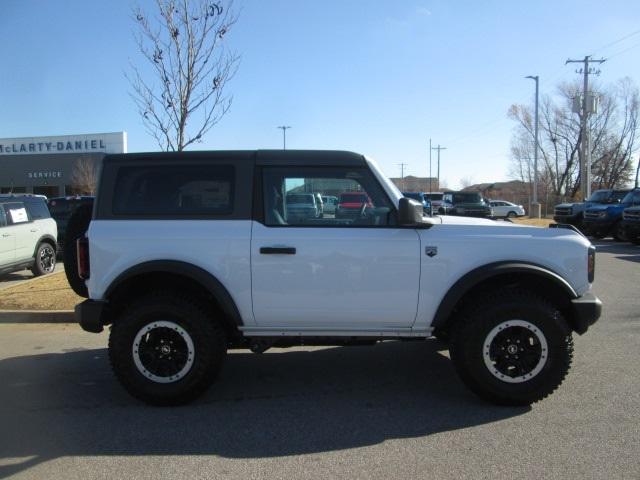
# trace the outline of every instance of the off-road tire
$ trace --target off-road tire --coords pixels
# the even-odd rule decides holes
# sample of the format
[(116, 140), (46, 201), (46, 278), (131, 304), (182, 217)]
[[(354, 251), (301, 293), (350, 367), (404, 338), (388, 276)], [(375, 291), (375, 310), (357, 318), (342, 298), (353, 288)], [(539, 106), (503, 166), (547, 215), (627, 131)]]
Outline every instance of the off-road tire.
[[(572, 361), (573, 345), (571, 330), (558, 309), (541, 297), (531, 292), (520, 290), (508, 290), (487, 296), (475, 302), (471, 302), (458, 318), (451, 331), (450, 354), (455, 367), (463, 382), (476, 394), (487, 401), (501, 405), (528, 405), (543, 399), (557, 389), (564, 379), (569, 370)], [(489, 341), (492, 332), (514, 320), (518, 320), (532, 326), (546, 340), (547, 348), (546, 360), (540, 360), (541, 369), (530, 378), (521, 380), (517, 383), (511, 383), (502, 380), (489, 370), (485, 360), (485, 342)]]
[(46, 241), (39, 244), (35, 254), (33, 266), (32, 266), (31, 270), (35, 277), (49, 274), (54, 271), (56, 263), (56, 248)]
[(76, 240), (84, 236), (86, 233), (90, 223), (92, 215), (92, 205), (80, 205), (73, 213), (69, 219), (65, 233), (63, 248), (63, 258), (66, 276), (69, 284), (74, 292), (80, 296), (88, 298), (88, 290), (83, 279), (78, 276), (77, 253), (77, 249)]
[[(146, 296), (136, 301), (114, 320), (109, 339), (109, 357), (114, 373), (125, 389), (133, 396), (149, 404), (162, 406), (186, 404), (202, 394), (215, 380), (223, 364), (226, 355), (227, 343), (224, 329), (216, 319), (207, 314), (205, 308), (189, 297), (169, 292), (157, 292)], [(135, 338), (144, 327), (156, 321), (167, 321), (175, 323), (187, 332), (193, 342), (194, 352), (192, 366), (182, 378), (171, 383), (158, 383), (144, 376), (135, 363), (133, 349)]]
[(618, 221), (613, 228), (612, 233), (612, 235), (615, 241), (622, 242), (626, 242), (629, 240), (628, 239), (621, 221)]

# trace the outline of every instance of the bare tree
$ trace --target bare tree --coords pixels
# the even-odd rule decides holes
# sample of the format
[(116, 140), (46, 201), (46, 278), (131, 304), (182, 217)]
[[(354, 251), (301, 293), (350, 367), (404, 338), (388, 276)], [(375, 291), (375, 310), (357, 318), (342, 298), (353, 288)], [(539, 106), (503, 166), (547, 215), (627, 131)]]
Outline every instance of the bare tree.
[(94, 195), (96, 191), (97, 183), (98, 171), (96, 163), (90, 159), (85, 157), (80, 157), (75, 163), (72, 171), (72, 175), (71, 179), (73, 186), (78, 192), (83, 194)]
[[(599, 112), (591, 117), (592, 186), (596, 188), (611, 188), (628, 184), (632, 178), (633, 168), (632, 155), (638, 147), (638, 137), (639, 95), (638, 90), (629, 79), (623, 79), (613, 86), (606, 89), (594, 86), (600, 97)], [(580, 148), (581, 135), (579, 118), (571, 109), (573, 98), (580, 93), (580, 84), (560, 84), (556, 97), (543, 96), (540, 106), (540, 149), (539, 178), (543, 183), (542, 188), (556, 195), (575, 197), (579, 190), (582, 180), (580, 174)], [(533, 180), (534, 125), (531, 106), (513, 105), (508, 112), (509, 117), (518, 123), (512, 138), (511, 153), (512, 158), (511, 173), (513, 177), (529, 182)]]
[(136, 103), (146, 129), (156, 140), (161, 149), (169, 151), (181, 151), (194, 142), (199, 142), (207, 132), (221, 120), (231, 106), (232, 96), (226, 93), (228, 84), (236, 72), (239, 64), (239, 56), (229, 51), (225, 44), (227, 35), (238, 19), (233, 10), (233, 0), (208, 1), (204, 0), (156, 0), (157, 13), (153, 16), (143, 12), (139, 7), (134, 9), (133, 16), (138, 28), (136, 39), (140, 51), (149, 64), (143, 68), (132, 65), (133, 75), (126, 75), (133, 89), (131, 94)]

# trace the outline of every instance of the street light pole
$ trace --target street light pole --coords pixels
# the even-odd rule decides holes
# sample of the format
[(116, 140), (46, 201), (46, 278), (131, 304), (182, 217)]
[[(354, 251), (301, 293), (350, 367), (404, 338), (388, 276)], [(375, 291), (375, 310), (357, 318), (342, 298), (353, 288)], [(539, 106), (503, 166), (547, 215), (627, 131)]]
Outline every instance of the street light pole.
[(539, 76), (528, 76), (525, 78), (531, 79), (535, 81), (535, 125), (534, 129), (535, 133), (534, 168), (533, 195), (533, 199), (530, 213), (530, 217), (536, 218), (540, 218), (540, 205), (538, 201), (538, 162), (539, 140)]
[(291, 126), (279, 126), (276, 128), (282, 129), (283, 133), (283, 150), (286, 150), (286, 130), (291, 128)]

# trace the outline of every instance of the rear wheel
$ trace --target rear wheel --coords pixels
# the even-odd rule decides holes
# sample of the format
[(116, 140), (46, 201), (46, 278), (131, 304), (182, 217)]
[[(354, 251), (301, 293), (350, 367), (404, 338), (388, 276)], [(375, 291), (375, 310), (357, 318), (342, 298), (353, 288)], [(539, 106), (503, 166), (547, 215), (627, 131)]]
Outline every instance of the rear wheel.
[(485, 400), (502, 405), (527, 405), (543, 399), (555, 390), (563, 381), (570, 367), (573, 349), (571, 331), (558, 310), (541, 298), (526, 291), (511, 291), (501, 294), (496, 294), (476, 303), (464, 313), (454, 327), (450, 348), (451, 358), (463, 382), (474, 392)]
[(32, 272), (35, 276), (39, 276), (49, 274), (54, 271), (56, 263), (56, 253), (55, 248), (49, 243), (42, 242), (37, 248), (32, 268)]
[(207, 315), (203, 307), (188, 297), (166, 292), (159, 292), (142, 298), (134, 303), (114, 321), (109, 340), (109, 354), (113, 370), (120, 382), (131, 395), (147, 403), (157, 405), (177, 405), (187, 403), (202, 394), (215, 379), (223, 363), (227, 345), (224, 331), (221, 325)]

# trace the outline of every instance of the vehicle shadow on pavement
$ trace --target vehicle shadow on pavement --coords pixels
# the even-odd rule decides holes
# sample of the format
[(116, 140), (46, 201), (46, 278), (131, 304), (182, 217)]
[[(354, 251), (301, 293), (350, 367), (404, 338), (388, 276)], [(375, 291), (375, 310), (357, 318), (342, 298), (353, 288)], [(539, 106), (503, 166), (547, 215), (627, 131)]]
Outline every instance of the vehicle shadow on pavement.
[(640, 263), (640, 246), (628, 243), (614, 242), (598, 241), (594, 243), (597, 252), (615, 254), (617, 259)]
[(311, 350), (273, 349), (260, 356), (244, 350), (231, 352), (218, 382), (198, 401), (184, 407), (160, 408), (147, 406), (130, 397), (119, 385), (111, 373), (105, 348), (11, 358), (0, 361), (0, 398), (0, 479), (52, 459), (68, 456), (214, 455), (247, 459), (317, 453), (368, 446), (393, 439), (424, 436), (507, 419), (530, 411), (529, 407), (514, 408), (493, 406), (478, 399), (461, 384), (441, 342), (433, 340), (425, 342), (385, 342), (372, 347), (333, 347)]

